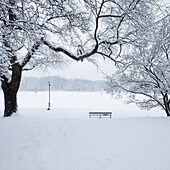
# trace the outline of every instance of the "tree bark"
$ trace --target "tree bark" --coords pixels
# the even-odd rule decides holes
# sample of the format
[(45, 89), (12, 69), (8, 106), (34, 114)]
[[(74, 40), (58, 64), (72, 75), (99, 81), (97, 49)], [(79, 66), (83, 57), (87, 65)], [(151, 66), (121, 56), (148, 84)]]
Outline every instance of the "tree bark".
[(5, 104), (4, 102), (5, 107), (4, 112), (4, 117), (8, 117), (10, 116), (17, 111), (17, 94), (20, 84), (22, 72), (22, 68), (18, 64), (14, 64), (12, 67), (12, 78), (10, 82), (9, 83), (7, 78), (4, 78), (2, 81), (2, 89), (4, 93), (4, 100)]

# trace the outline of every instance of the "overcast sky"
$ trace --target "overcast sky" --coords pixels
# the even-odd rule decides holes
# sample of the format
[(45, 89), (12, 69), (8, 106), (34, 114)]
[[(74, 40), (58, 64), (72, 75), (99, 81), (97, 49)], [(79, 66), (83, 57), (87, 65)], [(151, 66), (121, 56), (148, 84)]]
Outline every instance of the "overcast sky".
[(98, 63), (99, 67), (85, 60), (86, 61), (81, 62), (73, 61), (69, 64), (61, 69), (60, 68), (52, 69), (51, 69), (47, 71), (40, 68), (38, 70), (36, 69), (32, 71), (23, 72), (25, 73), (23, 75), (27, 77), (32, 76), (40, 77), (43, 76), (50, 76), (57, 75), (66, 78), (72, 79), (77, 78), (93, 80), (103, 80), (104, 78), (104, 73), (111, 74), (114, 72), (115, 68), (114, 64), (113, 62), (108, 60), (106, 61), (102, 59), (99, 58)]

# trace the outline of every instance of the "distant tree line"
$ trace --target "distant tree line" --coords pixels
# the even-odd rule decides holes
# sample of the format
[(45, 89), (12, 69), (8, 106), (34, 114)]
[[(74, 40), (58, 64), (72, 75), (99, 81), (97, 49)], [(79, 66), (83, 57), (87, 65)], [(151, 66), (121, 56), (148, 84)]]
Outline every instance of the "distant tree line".
[[(67, 79), (56, 76), (52, 76), (51, 78), (50, 76), (51, 90), (54, 91), (103, 91), (104, 89), (105, 81), (95, 81), (80, 79)], [(48, 85), (49, 77), (39, 77), (41, 78), (33, 77), (24, 77), (21, 82), (21, 85), (20, 90), (25, 91), (47, 91), (48, 89)]]

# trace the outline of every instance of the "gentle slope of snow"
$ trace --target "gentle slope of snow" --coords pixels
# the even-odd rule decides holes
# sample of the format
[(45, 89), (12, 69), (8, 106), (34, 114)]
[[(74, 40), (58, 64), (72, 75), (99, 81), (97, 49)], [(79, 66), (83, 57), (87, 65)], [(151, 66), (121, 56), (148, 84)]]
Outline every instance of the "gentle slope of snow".
[(0, 133), (1, 138), (0, 143), (0, 169), (3, 170), (60, 170), (114, 170), (112, 169), (120, 170), (169, 170), (170, 166), (169, 164), (170, 152), (170, 123), (168, 118), (137, 118), (115, 119), (54, 119), (47, 114), (42, 116), (36, 117), (15, 116), (12, 118), (0, 118)]

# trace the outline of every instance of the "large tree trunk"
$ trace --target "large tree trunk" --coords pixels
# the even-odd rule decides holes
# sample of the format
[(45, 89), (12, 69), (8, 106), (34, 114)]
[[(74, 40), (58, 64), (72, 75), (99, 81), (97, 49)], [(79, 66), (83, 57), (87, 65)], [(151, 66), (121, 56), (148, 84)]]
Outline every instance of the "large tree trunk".
[(6, 117), (10, 116), (17, 111), (17, 94), (13, 89), (12, 91), (11, 87), (5, 87), (3, 91), (4, 93), (4, 100), (5, 104), (4, 117)]
[(167, 92), (166, 92), (163, 98), (164, 103), (165, 107), (165, 111), (168, 117), (169, 115), (170, 117), (170, 99), (168, 99), (168, 97)]
[(5, 104), (4, 117), (8, 117), (10, 116), (17, 111), (17, 94), (20, 84), (22, 72), (22, 68), (18, 64), (14, 64), (12, 67), (12, 77), (10, 82), (9, 83), (7, 78), (4, 78), (3, 82), (2, 80), (2, 87), (4, 94), (4, 100)]

